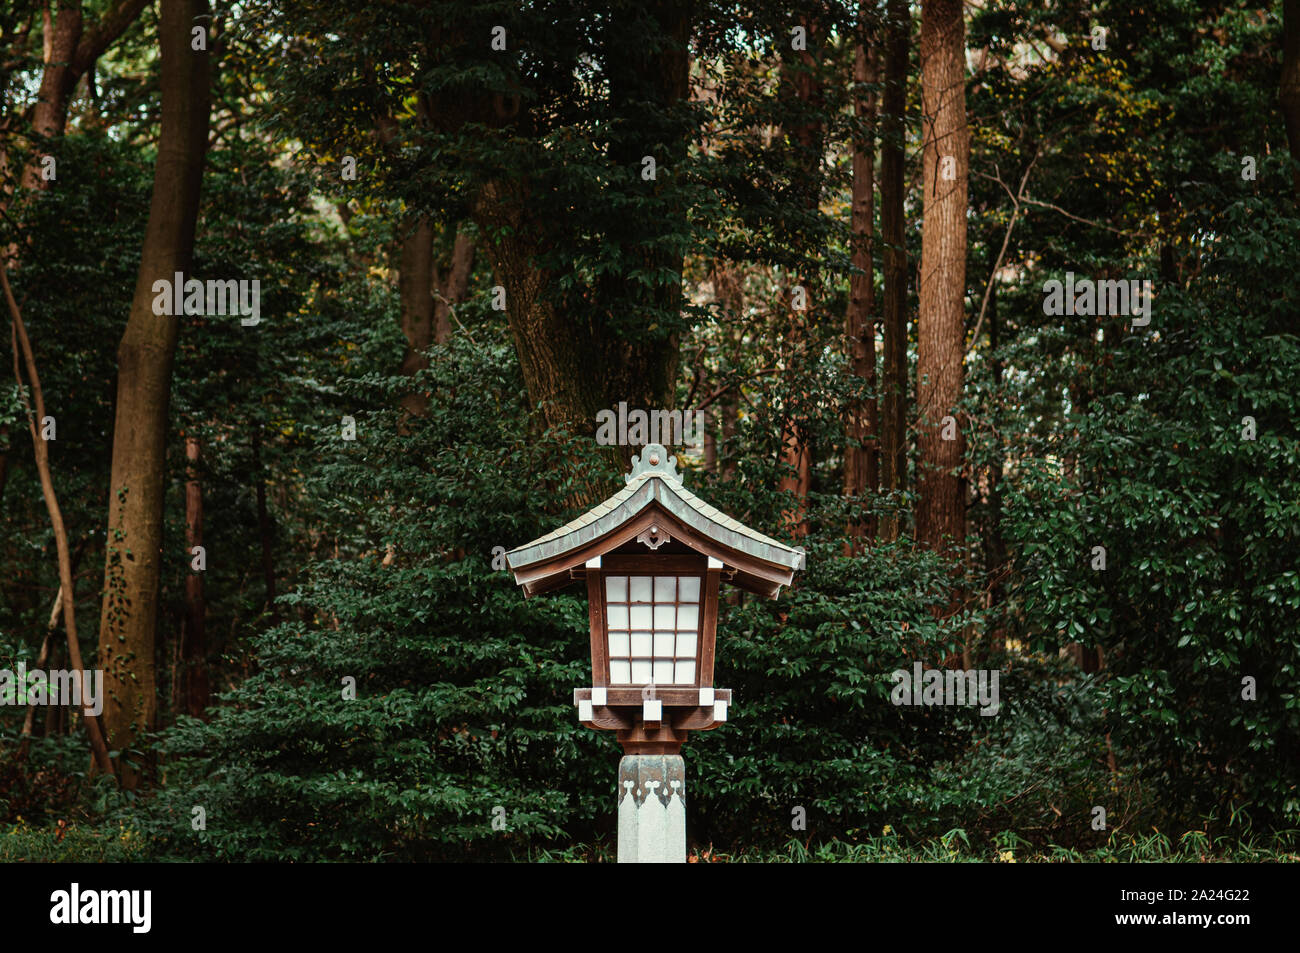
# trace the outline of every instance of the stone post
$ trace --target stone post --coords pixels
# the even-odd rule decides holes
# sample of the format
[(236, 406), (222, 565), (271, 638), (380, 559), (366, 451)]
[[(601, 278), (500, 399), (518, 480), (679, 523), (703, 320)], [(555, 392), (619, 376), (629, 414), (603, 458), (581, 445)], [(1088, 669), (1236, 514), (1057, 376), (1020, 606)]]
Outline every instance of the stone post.
[(618, 836), (617, 859), (618, 863), (684, 863), (686, 859), (685, 814), (685, 765), (681, 755), (657, 754), (627, 754), (620, 759), (618, 781)]

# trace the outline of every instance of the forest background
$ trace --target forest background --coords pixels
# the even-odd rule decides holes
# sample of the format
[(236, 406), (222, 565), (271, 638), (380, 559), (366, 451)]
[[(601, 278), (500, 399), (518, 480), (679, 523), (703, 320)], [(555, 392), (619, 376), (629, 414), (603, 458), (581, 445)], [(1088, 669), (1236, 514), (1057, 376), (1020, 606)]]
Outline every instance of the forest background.
[[(616, 741), (578, 725), (570, 692), (590, 679), (584, 594), (572, 589), (525, 603), (499, 557), (611, 495), (636, 448), (596, 443), (597, 414), (619, 406), (704, 413), (703, 439), (677, 451), (688, 489), (748, 524), (808, 551), (807, 571), (775, 602), (726, 595), (718, 625), (718, 682), (737, 691), (730, 723), (688, 745), (692, 858), (1292, 858), (1300, 825), (1300, 439), (1300, 0), (955, 0), (831, 2), (421, 2), (9, 0), (0, 6), (0, 234), (10, 332), (0, 348), (0, 667), (104, 670), (106, 699), (98, 718), (58, 705), (0, 707), (0, 859), (596, 859), (610, 856)], [(1000, 671), (1000, 712), (891, 705), (891, 672), (915, 664)], [(178, 274), (258, 292), (258, 312), (157, 314), (154, 282)], [(1052, 305), (1050, 287), (1125, 280), (1151, 283), (1147, 312)]]

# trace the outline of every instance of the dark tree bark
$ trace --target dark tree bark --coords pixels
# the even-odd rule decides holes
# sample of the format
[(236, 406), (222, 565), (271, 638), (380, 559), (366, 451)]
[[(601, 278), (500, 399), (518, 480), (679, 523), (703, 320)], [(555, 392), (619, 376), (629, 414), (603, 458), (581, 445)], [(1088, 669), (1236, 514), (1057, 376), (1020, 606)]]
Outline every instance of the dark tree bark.
[[(882, 490), (897, 494), (906, 489), (907, 356), (907, 287), (909, 271), (905, 246), (904, 200), (905, 196), (904, 136), (911, 16), (907, 0), (889, 0), (884, 36), (884, 87), (882, 91), (881, 144), (881, 235), (883, 274), (883, 346), (880, 436)], [(882, 518), (882, 538), (895, 540), (901, 532), (901, 519), (893, 513)]]
[[(800, 175), (803, 198), (811, 210), (818, 210), (821, 194), (821, 165), (823, 157), (825, 129), (819, 117), (824, 103), (823, 80), (820, 71), (819, 45), (822, 30), (816, 19), (806, 18), (802, 21), (807, 37), (807, 49), (798, 53), (796, 67), (792, 59), (783, 64), (783, 72), (789, 70), (789, 79), (783, 78), (783, 91), (797, 100), (806, 119), (794, 126), (790, 134), (797, 148), (796, 162), (803, 163)], [(794, 497), (794, 505), (784, 516), (788, 532), (798, 539), (808, 534), (807, 501), (811, 489), (812, 451), (805, 422), (797, 413), (786, 418), (781, 437), (781, 455), (785, 470), (778, 487)], [(812, 275), (802, 275), (794, 282), (805, 289), (806, 310), (792, 310), (785, 345), (787, 365), (793, 377), (799, 377), (809, 350), (810, 330), (815, 320)]]
[[(1002, 530), (1002, 473), (1004, 460), (1000, 447), (988, 467), (988, 506), (987, 525), (982, 533), (985, 549), (985, 559), (989, 574), (989, 596), (987, 605), (990, 609), (1001, 604), (1005, 597), (1004, 581), (1008, 563), (1008, 555)], [(989, 299), (989, 347), (994, 392), (1001, 392), (1004, 372), (1003, 362), (998, 353), (1001, 331), (998, 313), (997, 288), (995, 283)], [(997, 645), (1002, 633), (1002, 628), (995, 623), (991, 633)]]
[[(59, 623), (63, 609), (63, 590), (61, 585), (57, 591), (35, 667), (37, 669), (46, 670), (51, 658)], [(28, 704), (21, 733), (21, 739), (18, 750), (18, 759), (24, 759), (27, 754), (33, 734), (36, 708), (36, 704)], [(55, 707), (50, 705), (51, 710)]]
[(708, 474), (717, 474), (718, 461), (717, 412), (711, 407), (704, 411), (704, 436), (703, 441), (704, 469)]
[[(1300, 0), (1283, 0), (1283, 55), (1279, 94), (1279, 101), (1284, 120), (1289, 147), (1293, 160), (1300, 164)], [(1293, 172), (1296, 195), (1300, 201), (1300, 165)]]
[(7, 483), (10, 467), (8, 444), (9, 437), (8, 428), (0, 428), (0, 502), (3, 501), (4, 493)]
[(191, 27), (208, 25), (206, 0), (169, 0), (161, 5), (160, 25), (162, 116), (152, 201), (130, 316), (118, 349), (118, 375), (106, 547), (105, 590), (100, 620), (99, 661), (105, 672), (104, 724), (111, 748), (122, 751), (121, 780), (125, 787), (137, 785), (139, 765), (129, 754), (156, 719), (155, 647), (163, 539), (163, 501), (165, 486), (165, 444), (172, 369), (181, 316), (161, 317), (153, 313), (154, 283), (188, 269), (192, 254), (209, 121), (209, 52), (191, 50)]
[[(15, 381), (22, 385), (23, 376), (19, 366), (21, 353), (35, 405), (34, 409), (24, 401), (42, 493), (49, 515), (56, 546), (61, 591), (65, 594), (61, 608), (68, 644), (68, 655), (76, 687), (83, 701), (87, 698), (82, 674), (85, 670), (82, 660), (75, 619), (75, 588), (73, 582), (73, 565), (67, 534), (50, 469), (48, 447), (38, 430), (38, 423), (46, 417), (43, 392), (33, 352), (20, 312), (7, 277), (7, 270), (0, 264), (0, 283), (12, 318), (11, 331)], [(109, 775), (115, 774), (100, 719), (83, 707), (83, 718), (93, 754), (93, 764)]]
[[(203, 573), (191, 569), (185, 580), (185, 636), (181, 659), (184, 672), (184, 707), (188, 714), (202, 718), (210, 702), (210, 689), (208, 667), (208, 649), (206, 635), (206, 609)], [(199, 436), (191, 435), (186, 437), (187, 479), (185, 489), (186, 511), (186, 551), (192, 555), (194, 548), (203, 546), (203, 501), (200, 477), (201, 445)]]
[(736, 475), (736, 440), (739, 418), (739, 403), (734, 400), (726, 400), (719, 403), (719, 414), (721, 421), (720, 429), (722, 453), (721, 475), (728, 480)]
[(921, 56), (922, 69), (924, 201), (918, 342), (917, 397), (919, 405), (917, 536), (926, 546), (938, 550), (961, 544), (965, 534), (965, 483), (960, 472), (964, 456), (964, 441), (958, 407), (962, 392), (965, 343), (965, 286), (967, 187), (969, 148), (965, 109), (964, 25), (961, 0), (925, 0), (922, 7)]
[[(91, 70), (95, 61), (136, 19), (149, 0), (119, 0), (88, 33), (85, 29), (81, 0), (58, 0), (54, 10), (47, 4), (43, 12), (43, 44), (44, 66), (36, 101), (30, 108), (30, 118), (34, 134), (44, 139), (52, 139), (64, 135), (73, 91), (79, 78)], [(41, 157), (37, 149), (22, 167), (20, 179), (22, 188), (28, 192), (44, 190), (50, 184), (42, 175)], [(0, 496), (2, 496), (9, 463), (4, 441), (0, 439)], [(0, 135), (0, 180), (9, 166), (9, 154)], [(8, 267), (17, 267), (19, 250), (15, 244), (5, 251)], [(8, 206), (9, 194), (0, 193), (0, 212)], [(27, 33), (23, 31), (20, 38), (25, 42)]]
[[(718, 451), (722, 476), (727, 479), (735, 475), (735, 443), (739, 414), (739, 405), (734, 388), (726, 391), (718, 398), (716, 415), (720, 440)], [(715, 261), (713, 265), (713, 281), (716, 298), (731, 321), (746, 313), (746, 305), (743, 278), (735, 269), (724, 262)], [(739, 332), (731, 331), (731, 348), (738, 349), (740, 345)]]
[[(557, 277), (537, 263), (546, 231), (530, 218), (526, 182), (492, 183), (483, 189), (476, 212), (498, 280), (505, 291), (507, 316), (530, 402), (540, 407), (545, 425), (578, 434), (592, 433), (596, 412), (626, 399), (630, 406), (667, 408), (672, 392), (667, 344), (633, 347), (620, 343), (593, 311), (585, 315), (568, 315), (548, 289)], [(605, 494), (595, 482), (579, 487), (572, 503), (597, 502)], [(616, 359), (622, 350), (625, 361)]]
[[(876, 307), (874, 277), (874, 205), (876, 93), (859, 91), (854, 100), (855, 117), (871, 130), (854, 139), (852, 159), (852, 264), (857, 271), (852, 275), (845, 327), (845, 343), (850, 373), (872, 392), (876, 385)], [(874, 396), (848, 407), (844, 473), (844, 494), (859, 498), (878, 489), (878, 406)], [(873, 84), (876, 80), (875, 50), (871, 47), (871, 27), (867, 20), (872, 8), (866, 3), (860, 4), (860, 21), (853, 80), (858, 84)], [(856, 548), (855, 540), (865, 535), (874, 539), (878, 530), (875, 516), (850, 521), (845, 549), (851, 554)]]
[[(596, 283), (587, 300), (560, 300), (553, 291), (559, 277), (540, 264), (556, 223), (540, 221), (529, 198), (536, 184), (526, 175), (487, 183), (476, 198), (474, 216), (498, 281), (506, 292), (506, 312), (530, 401), (541, 407), (544, 424), (578, 434), (592, 434), (597, 412), (625, 400), (633, 407), (668, 410), (674, 407), (679, 342), (676, 333), (663, 333), (632, 339), (617, 330), (625, 315), (612, 312), (632, 305), (660, 313), (678, 314), (682, 299), (682, 257), (664, 249), (666, 242), (642, 242), (643, 234), (636, 230), (636, 249), (625, 249), (648, 274), (676, 273), (678, 281), (660, 281), (629, 299), (624, 275), (612, 275)], [(654, 20), (656, 33), (667, 42), (612, 51), (608, 68), (611, 111), (628, 116), (649, 103), (656, 115), (687, 98), (689, 79), (690, 6), (677, 0), (660, 0), (649, 5), (645, 14)], [(648, 132), (640, 142), (627, 137), (611, 148), (611, 160), (631, 166), (652, 150), (669, 166), (685, 153), (689, 143), (684, 133), (662, 142)], [(592, 504), (607, 496), (608, 485), (579, 473), (570, 505)], [(669, 209), (654, 226), (663, 236), (684, 225), (686, 209)], [(626, 466), (635, 447), (610, 448), (610, 460)], [(663, 136), (676, 136), (676, 130), (664, 128)]]
[[(111, 7), (94, 27), (86, 32), (81, 0), (53, 0), (53, 19), (47, 22), (46, 58), (36, 102), (32, 107), (31, 120), (34, 132), (39, 136), (50, 138), (62, 135), (66, 126), (69, 106), (77, 83), (92, 67), (95, 61), (135, 20), (149, 0), (120, 0)], [(39, 161), (33, 161), (24, 166), (22, 184), (25, 189), (41, 189), (49, 184), (41, 178)]]
[[(51, 701), (45, 707), (42, 729), (42, 735), (47, 738), (67, 734), (67, 706)], [(46, 670), (61, 668), (62, 661), (59, 641), (51, 640), (50, 650)], [(27, 712), (31, 714), (31, 707)]]
[(279, 620), (276, 603), (277, 591), (277, 579), (274, 566), (273, 545), (273, 528), (268, 509), (266, 495), (266, 470), (262, 462), (261, 449), (262, 445), (260, 434), (255, 433), (253, 437), (252, 450), (252, 460), (254, 472), (256, 476), (256, 502), (261, 561), (265, 592), (265, 608), (270, 616), (271, 624), (277, 624)]
[[(411, 226), (401, 242), (399, 268), (399, 293), (401, 329), (407, 340), (407, 349), (401, 365), (401, 372), (409, 376), (429, 366), (424, 351), (431, 345), (433, 339), (434, 287), (433, 237), (434, 231), (432, 223), (426, 219), (420, 219)], [(407, 413), (420, 417), (427, 412), (428, 398), (422, 393), (410, 393), (400, 400)]]
[(434, 283), (437, 294), (434, 311), (434, 341), (438, 344), (444, 344), (451, 340), (453, 309), (466, 298), (474, 262), (476, 242), (473, 233), (463, 225), (457, 232), (448, 268), (435, 270)]

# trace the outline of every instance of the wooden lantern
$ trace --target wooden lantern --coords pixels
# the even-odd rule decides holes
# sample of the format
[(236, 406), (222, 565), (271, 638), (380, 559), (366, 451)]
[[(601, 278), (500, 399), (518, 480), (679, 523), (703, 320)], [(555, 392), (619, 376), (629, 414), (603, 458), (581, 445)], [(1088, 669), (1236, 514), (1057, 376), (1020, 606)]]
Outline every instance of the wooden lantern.
[(625, 754), (678, 754), (689, 730), (710, 730), (726, 720), (732, 691), (713, 686), (719, 591), (722, 581), (770, 599), (804, 566), (804, 554), (740, 524), (684, 489), (674, 458), (659, 444), (649, 444), (636, 456), (623, 489), (579, 518), (507, 554), (507, 564), (527, 598), (585, 578), (588, 593), (592, 668), (591, 685), (573, 691), (580, 721), (591, 728), (616, 731)]

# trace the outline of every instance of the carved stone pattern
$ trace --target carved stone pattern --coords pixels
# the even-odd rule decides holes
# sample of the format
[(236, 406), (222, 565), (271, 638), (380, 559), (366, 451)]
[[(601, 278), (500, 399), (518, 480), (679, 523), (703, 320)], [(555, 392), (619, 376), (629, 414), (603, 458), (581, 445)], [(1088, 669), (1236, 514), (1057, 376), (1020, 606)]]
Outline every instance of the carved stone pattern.
[(667, 807), (675, 795), (683, 804), (685, 799), (685, 760), (679, 755), (625, 755), (620, 761), (619, 769), (618, 798), (620, 805), (630, 793), (636, 806), (641, 807), (651, 795), (655, 796), (663, 806)]

